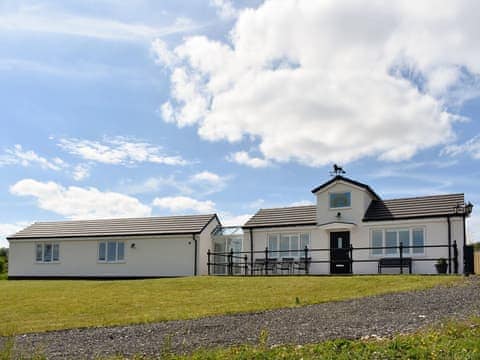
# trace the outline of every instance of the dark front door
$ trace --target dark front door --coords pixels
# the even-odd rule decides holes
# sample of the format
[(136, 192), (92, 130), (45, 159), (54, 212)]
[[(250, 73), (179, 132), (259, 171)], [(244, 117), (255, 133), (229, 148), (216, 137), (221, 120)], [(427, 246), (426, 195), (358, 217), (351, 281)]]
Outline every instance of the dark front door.
[(333, 274), (346, 274), (351, 273), (350, 262), (350, 250), (349, 252), (350, 244), (350, 234), (347, 230), (347, 232), (330, 232), (330, 272)]

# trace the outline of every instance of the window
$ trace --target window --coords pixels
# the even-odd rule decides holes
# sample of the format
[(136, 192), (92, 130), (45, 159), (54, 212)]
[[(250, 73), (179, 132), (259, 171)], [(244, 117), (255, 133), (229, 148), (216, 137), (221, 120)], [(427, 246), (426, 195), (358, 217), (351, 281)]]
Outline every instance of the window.
[(104, 242), (98, 242), (98, 262), (120, 262), (124, 261), (125, 257), (125, 245), (124, 241), (108, 241)]
[[(301, 233), (299, 234), (268, 234), (268, 248), (270, 252), (269, 256), (274, 258), (289, 257), (302, 257), (305, 246), (309, 247), (310, 243), (310, 233)], [(279, 250), (282, 252), (274, 252)]]
[(35, 251), (35, 262), (46, 263), (59, 262), (60, 256), (60, 251), (58, 243), (40, 243), (36, 244)]
[[(371, 249), (371, 254), (376, 255), (399, 256), (399, 250), (398, 248), (401, 242), (403, 246), (403, 255), (418, 254), (424, 254), (424, 228), (416, 228), (412, 229), (376, 229), (371, 231), (371, 248), (382, 247), (391, 247), (393, 248), (381, 249)], [(420, 247), (411, 249), (409, 246), (420, 246)]]
[[(424, 246), (424, 233), (423, 229), (419, 228), (421, 229), (413, 229), (412, 234), (412, 245), (415, 246)], [(422, 253), (424, 252), (424, 248), (412, 248), (414, 254)]]
[(349, 207), (351, 206), (351, 193), (349, 192), (345, 192), (343, 193), (330, 193), (329, 195), (330, 207), (331, 209)]
[[(381, 230), (373, 230), (372, 233), (372, 245), (371, 245), (373, 248), (378, 247), (383, 247), (383, 231)], [(372, 255), (379, 255), (383, 254), (383, 249), (372, 249), (371, 251)]]

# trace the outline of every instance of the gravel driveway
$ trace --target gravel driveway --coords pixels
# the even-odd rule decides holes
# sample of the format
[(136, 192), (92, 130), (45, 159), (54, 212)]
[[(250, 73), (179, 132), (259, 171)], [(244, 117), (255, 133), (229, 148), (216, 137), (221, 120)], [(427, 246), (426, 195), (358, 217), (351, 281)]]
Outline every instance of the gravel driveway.
[(165, 342), (169, 343), (168, 348), (177, 352), (187, 352), (200, 347), (211, 347), (250, 343), (257, 343), (259, 335), (265, 329), (268, 333), (268, 342), (272, 344), (291, 343), (302, 344), (337, 338), (359, 338), (365, 336), (390, 336), (397, 333), (411, 332), (425, 325), (452, 318), (458, 319), (467, 318), (473, 315), (480, 316), (480, 276), (471, 276), (464, 284), (447, 287), (437, 287), (433, 289), (375, 296), (353, 300), (327, 303), (295, 308), (267, 311), (259, 313), (209, 317), (196, 320), (163, 322), (154, 324), (101, 328), (76, 329), (43, 333), (20, 335), (16, 337), (16, 349), (25, 354), (35, 352), (44, 354), (50, 359), (69, 358), (93, 358), (97, 356), (121, 355), (125, 356), (137, 354), (158, 355), (165, 349)]

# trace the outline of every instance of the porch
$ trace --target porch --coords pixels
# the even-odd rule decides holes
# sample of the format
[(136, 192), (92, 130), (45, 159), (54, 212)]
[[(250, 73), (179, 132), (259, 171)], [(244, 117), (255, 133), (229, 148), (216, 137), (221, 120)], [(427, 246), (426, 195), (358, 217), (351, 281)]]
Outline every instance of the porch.
[[(241, 275), (245, 276), (266, 275), (326, 275), (366, 273), (364, 269), (371, 269), (369, 273), (382, 273), (385, 268), (393, 269), (400, 274), (406, 272), (415, 273), (415, 264), (423, 263), (431, 263), (433, 270), (439, 261), (444, 262), (448, 274), (459, 274), (459, 255), (457, 242), (453, 241), (452, 245), (444, 244), (425, 245), (419, 246), (411, 245), (405, 246), (400, 242), (398, 246), (355, 247), (350, 244), (346, 247), (312, 248), (306, 246), (302, 249), (288, 250), (272, 250), (267, 247), (261, 251), (235, 251), (232, 247), (230, 251), (214, 252), (208, 250), (207, 255), (208, 275)], [(446, 256), (442, 258), (437, 257), (417, 256), (416, 254), (428, 254), (427, 248), (445, 249)], [(385, 256), (371, 256), (378, 253), (391, 255)]]

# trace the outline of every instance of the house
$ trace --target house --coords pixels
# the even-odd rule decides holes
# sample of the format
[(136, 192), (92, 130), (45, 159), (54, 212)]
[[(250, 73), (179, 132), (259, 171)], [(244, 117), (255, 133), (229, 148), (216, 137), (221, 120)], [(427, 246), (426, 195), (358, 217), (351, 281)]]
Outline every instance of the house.
[[(369, 274), (392, 271), (399, 273), (400, 255), (403, 263), (408, 262), (413, 273), (427, 274), (436, 272), (435, 263), (440, 258), (445, 258), (449, 266), (449, 272), (463, 272), (463, 254), (465, 242), (465, 220), (472, 208), (472, 204), (466, 205), (463, 194), (453, 194), (386, 200), (382, 200), (370, 186), (337, 174), (330, 180), (311, 190), (316, 198), (316, 205), (276, 208), (259, 210), (243, 227), (245, 234), (244, 247), (253, 253), (251, 268), (255, 270), (255, 258), (271, 257), (275, 261), (287, 258), (295, 260), (308, 258), (310, 274)], [(455, 260), (455, 245), (457, 244), (458, 256)], [(380, 264), (393, 268), (379, 269)], [(303, 250), (306, 246), (308, 250), (305, 258)]]
[(7, 238), (10, 246), (9, 279), (54, 277), (71, 278), (117, 278), (185, 276), (207, 273), (207, 251), (211, 244), (211, 233), (221, 224), (216, 214), (202, 215), (121, 219), (53, 222), (38, 222)]
[(440, 257), (446, 259), (449, 273), (464, 272), (464, 254), (468, 253), (465, 241), (465, 222), (473, 207), (465, 202), (463, 194), (452, 194), (384, 200), (369, 186), (341, 175), (337, 175), (311, 191), (316, 198), (316, 205), (261, 209), (241, 227), (222, 227), (216, 214), (122, 219), (52, 222), (38, 222), (7, 238), (10, 244), (9, 278), (67, 277), (72, 278), (119, 278), (181, 276), (213, 274), (264, 274), (297, 273), (324, 274), (368, 274), (405, 271), (427, 274), (436, 272), (435, 264)]

